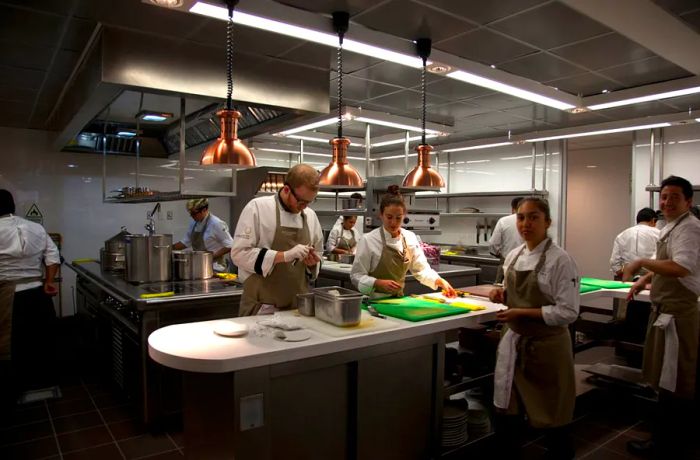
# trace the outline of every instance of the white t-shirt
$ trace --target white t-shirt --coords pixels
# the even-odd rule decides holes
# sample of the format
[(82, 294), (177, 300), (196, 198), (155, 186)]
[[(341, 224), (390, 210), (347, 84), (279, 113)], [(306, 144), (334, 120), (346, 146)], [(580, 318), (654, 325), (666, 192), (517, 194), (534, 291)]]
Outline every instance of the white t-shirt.
[(641, 258), (651, 258), (655, 253), (660, 231), (653, 227), (641, 223), (625, 230), (616, 236), (610, 260), (611, 271), (614, 273), (622, 269), (623, 266), (636, 259)]
[[(13, 215), (8, 215), (0, 218), (0, 280), (17, 280), (25, 278), (41, 278), (43, 274), (43, 266), (55, 265), (60, 263), (60, 256), (56, 246), (42, 226), (38, 224)], [(15, 290), (20, 291), (37, 287), (42, 285), (41, 280), (16, 285)]]
[[(543, 294), (550, 299), (552, 303), (541, 307), (543, 319), (546, 324), (552, 326), (563, 326), (574, 322), (578, 317), (580, 301), (580, 280), (577, 266), (572, 257), (556, 244), (552, 243), (546, 254), (545, 262), (538, 274), (538, 286)], [(547, 238), (530, 252), (524, 244), (512, 250), (507, 256), (504, 263), (504, 272), (507, 277), (513, 261), (522, 248), (525, 248), (513, 268), (518, 271), (534, 270), (546, 245)]]
[[(234, 242), (231, 251), (232, 260), (239, 270), (240, 282), (245, 281), (251, 274), (255, 273), (255, 265), (261, 251), (265, 250), (261, 266), (261, 276), (269, 276), (274, 266), (274, 259), (277, 251), (270, 249), (275, 235), (276, 227), (276, 206), (280, 211), (280, 225), (284, 227), (303, 228), (302, 213), (295, 214), (285, 211), (277, 200), (277, 195), (255, 198), (247, 204), (243, 210), (236, 226)], [(323, 236), (321, 226), (317, 216), (313, 210), (306, 207), (303, 211), (306, 218), (312, 244), (317, 254), (320, 258), (323, 252)], [(317, 276), (320, 264), (316, 264), (314, 271), (310, 274), (313, 279)]]
[(499, 257), (505, 257), (516, 247), (524, 243), (517, 230), (517, 215), (514, 213), (499, 219), (494, 229), (489, 242), (489, 250), (492, 255)]
[(364, 235), (358, 244), (351, 272), (351, 280), (361, 293), (369, 295), (374, 292), (375, 277), (368, 275), (378, 266), (383, 248), (380, 231), (384, 233), (387, 246), (394, 248), (403, 254), (403, 245), (401, 235), (405, 238), (407, 247), (411, 250), (413, 255), (408, 268), (419, 282), (433, 289), (437, 288), (435, 283), (441, 277), (430, 266), (420, 246), (417, 236), (411, 231), (401, 228), (401, 234), (395, 239), (381, 226)]

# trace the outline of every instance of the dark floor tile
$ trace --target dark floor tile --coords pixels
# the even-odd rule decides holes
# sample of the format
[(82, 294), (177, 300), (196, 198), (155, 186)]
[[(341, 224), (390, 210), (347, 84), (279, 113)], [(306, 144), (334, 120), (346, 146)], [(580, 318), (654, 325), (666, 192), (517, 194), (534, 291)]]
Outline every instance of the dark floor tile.
[(48, 403), (49, 411), (52, 417), (60, 417), (93, 411), (96, 408), (90, 399), (79, 399), (77, 400), (52, 402)]
[(0, 459), (14, 459), (31, 460), (43, 458), (58, 454), (58, 449), (54, 436), (43, 438), (21, 443), (0, 447)]
[(644, 440), (648, 439), (651, 435), (651, 425), (647, 422), (641, 422), (634, 425), (623, 433), (631, 438)]
[(118, 406), (128, 404), (129, 402), (124, 396), (110, 392), (105, 393), (100, 393), (93, 396), (93, 400), (99, 409)]
[(574, 446), (577, 458), (583, 457), (598, 447), (598, 445), (590, 442), (581, 438), (574, 436)]
[(133, 419), (124, 421), (112, 423), (109, 424), (109, 428), (116, 440), (121, 440), (143, 435), (148, 433), (146, 428), (138, 420)]
[(172, 451), (177, 448), (173, 442), (165, 435), (155, 435), (148, 434), (125, 440), (119, 441), (119, 445), (127, 460), (135, 459), (141, 457)]
[(5, 417), (0, 417), (0, 428), (7, 428), (37, 422), (43, 420), (48, 420), (49, 415), (44, 404), (40, 406), (34, 407), (28, 409), (19, 407), (16, 407), (13, 412)]
[(128, 420), (135, 419), (137, 418), (138, 410), (132, 405), (123, 405), (104, 409), (100, 409), (100, 413), (107, 423), (110, 423)]
[(594, 450), (583, 458), (586, 460), (628, 460), (638, 458), (631, 455), (625, 454), (621, 454), (617, 452), (602, 447)]
[(603, 444), (619, 434), (619, 431), (613, 429), (606, 426), (602, 426), (594, 423), (589, 423), (584, 419), (583, 421), (576, 423), (572, 426), (572, 431), (573, 435), (597, 445)]
[(59, 444), (63, 453), (68, 452), (85, 449), (113, 442), (113, 439), (105, 426), (99, 426), (95, 427), (89, 428), (83, 430), (75, 431), (58, 435)]
[(44, 420), (38, 422), (17, 426), (0, 430), (0, 446), (33, 440), (39, 438), (43, 438), (49, 436), (53, 436), (53, 431), (49, 420)]
[(168, 434), (176, 445), (181, 448), (184, 446), (184, 433), (181, 431), (169, 431)]
[(97, 426), (104, 424), (97, 411), (93, 410), (94, 411), (57, 418), (53, 418), (54, 426), (57, 434), (61, 434), (84, 429)]
[(627, 442), (642, 439), (648, 439), (648, 436), (640, 438), (636, 438), (628, 435), (627, 433), (624, 433), (619, 436), (611, 440), (603, 446), (608, 450), (614, 451), (619, 454), (626, 455), (628, 454), (627, 447)]
[(521, 460), (533, 460), (542, 458), (542, 457), (546, 451), (546, 449), (536, 444), (529, 444), (522, 448), (520, 452), (521, 456)]
[(167, 452), (158, 454), (152, 456), (142, 457), (138, 460), (181, 460), (184, 458), (184, 454), (177, 450)]
[(89, 399), (90, 395), (86, 388), (81, 384), (77, 385), (67, 386), (60, 386), (62, 395), (62, 400), (67, 401), (79, 399)]
[(88, 449), (72, 452), (67, 454), (63, 454), (63, 460), (124, 460), (116, 444), (111, 443), (100, 446), (94, 447)]

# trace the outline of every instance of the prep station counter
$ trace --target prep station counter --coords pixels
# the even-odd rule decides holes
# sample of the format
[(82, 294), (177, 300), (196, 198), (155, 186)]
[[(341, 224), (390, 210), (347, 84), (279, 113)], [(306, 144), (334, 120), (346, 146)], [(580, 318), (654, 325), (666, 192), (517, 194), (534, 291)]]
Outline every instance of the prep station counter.
[(487, 284), (495, 282), (499, 264), (501, 260), (489, 254), (480, 253), (474, 254), (447, 254), (441, 253), (440, 260), (442, 263), (468, 266), (472, 266), (480, 269), (481, 271), (477, 276), (476, 284)]
[(251, 328), (246, 336), (238, 338), (221, 337), (215, 333), (216, 321), (174, 325), (157, 330), (149, 336), (149, 354), (156, 362), (184, 371), (184, 431), (186, 456), (192, 459), (266, 459), (289, 458), (320, 459), (425, 459), (439, 456), (441, 419), (445, 390), (443, 381), (446, 331), (475, 325), (495, 319), (495, 312), (503, 306), (469, 297), (466, 302), (484, 306), (484, 310), (418, 322), (410, 322), (388, 317), (384, 319), (362, 315), (369, 325), (352, 331), (322, 323), (315, 318), (300, 317), (296, 311), (281, 312), (277, 317), (298, 322), (311, 337), (307, 340), (293, 343), (279, 338), (259, 324), (260, 316), (232, 319)]
[(149, 425), (159, 422), (161, 417), (181, 412), (181, 373), (156, 364), (148, 358), (147, 341), (149, 334), (161, 327), (173, 324), (237, 316), (242, 288), (234, 283), (217, 279), (138, 284), (127, 283), (120, 274), (101, 270), (99, 263), (91, 261), (81, 263), (73, 262), (69, 267), (77, 273), (76, 289), (77, 319), (79, 325), (82, 348), (87, 351), (86, 361), (104, 377), (108, 378), (121, 388), (127, 396), (133, 398), (141, 410), (142, 420)]
[[(356, 287), (351, 283), (350, 276), (352, 265), (328, 261), (324, 260), (315, 286), (319, 287), (339, 285), (344, 288), (356, 290)], [(433, 267), (440, 276), (446, 280), (453, 286), (471, 286), (477, 284), (477, 278), (481, 272), (480, 268), (457, 265), (441, 264), (437, 267)], [(419, 283), (409, 270), (405, 278), (406, 284), (404, 289), (405, 295), (416, 294), (422, 294), (434, 291)]]

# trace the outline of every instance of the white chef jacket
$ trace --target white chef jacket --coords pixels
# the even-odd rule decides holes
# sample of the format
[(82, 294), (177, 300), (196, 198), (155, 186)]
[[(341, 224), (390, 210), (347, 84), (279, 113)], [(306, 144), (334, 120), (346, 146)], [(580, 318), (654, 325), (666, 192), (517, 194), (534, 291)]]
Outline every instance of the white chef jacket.
[[(303, 223), (301, 213), (296, 214), (285, 211), (283, 207), (277, 201), (277, 195), (255, 198), (247, 204), (240, 215), (235, 231), (231, 255), (234, 264), (238, 267), (239, 278), (242, 282), (255, 272), (255, 264), (262, 248), (268, 249), (264, 256), (261, 268), (263, 276), (269, 276), (274, 266), (274, 259), (277, 251), (270, 249), (276, 230), (276, 217), (275, 206), (279, 207), (280, 213), (280, 225), (284, 227), (303, 228)], [(321, 226), (316, 213), (308, 207), (301, 211), (305, 214), (312, 244), (317, 254), (320, 258), (323, 252), (323, 236)], [(311, 273), (307, 270), (313, 280), (317, 275), (321, 264), (317, 264)]]
[[(546, 324), (552, 326), (565, 326), (575, 321), (579, 315), (580, 295), (580, 280), (577, 266), (573, 258), (553, 241), (546, 254), (546, 260), (538, 274), (538, 286), (543, 294), (553, 299), (555, 303), (541, 307), (543, 319)], [(513, 249), (507, 256), (504, 263), (504, 272), (506, 277), (512, 264), (520, 249), (525, 248), (513, 268), (518, 271), (529, 270), (534, 270), (546, 245), (546, 239), (530, 252), (525, 244)]]
[[(43, 278), (43, 264), (48, 266), (61, 263), (58, 249), (45, 230), (41, 225), (10, 214), (6, 216), (0, 217), (0, 280), (17, 280), (25, 278)], [(17, 284), (15, 288), (16, 292), (37, 287), (42, 285), (42, 281), (33, 281), (28, 283)]]
[[(357, 216), (357, 219), (355, 224), (353, 227), (353, 229), (359, 237), (363, 234), (364, 218), (363, 216)], [(342, 226), (343, 220), (343, 215), (340, 215), (336, 221), (333, 227)]]
[(625, 230), (616, 236), (610, 260), (611, 271), (615, 273), (623, 268), (623, 266), (636, 259), (641, 258), (651, 258), (655, 253), (660, 231), (653, 227), (641, 223)]
[(233, 239), (229, 232), (228, 225), (222, 220), (209, 212), (208, 219), (208, 225), (205, 219), (199, 222), (193, 220), (190, 224), (187, 232), (180, 241), (187, 247), (191, 247), (191, 232), (196, 231), (201, 232), (204, 225), (207, 225), (204, 231), (203, 238), (205, 246), (207, 251), (215, 252), (223, 248), (231, 248), (233, 245)]
[(489, 243), (489, 249), (490, 253), (498, 257), (504, 257), (510, 253), (514, 248), (524, 243), (517, 229), (517, 215), (514, 213), (499, 219), (492, 233)]
[(387, 246), (394, 248), (403, 254), (403, 247), (401, 236), (405, 238), (407, 247), (412, 251), (413, 256), (408, 268), (419, 282), (433, 289), (437, 289), (436, 282), (440, 277), (436, 271), (431, 268), (424, 254), (416, 235), (411, 231), (401, 228), (401, 234), (396, 238), (392, 237), (382, 226), (364, 235), (358, 244), (351, 272), (351, 280), (361, 293), (368, 295), (374, 292), (376, 278), (368, 274), (378, 266), (383, 248), (380, 231), (384, 232)]
[[(355, 238), (357, 243), (359, 244), (359, 241), (362, 235), (354, 228), (350, 230), (346, 230), (342, 226), (335, 225), (329, 234), (326, 244), (326, 251), (332, 252), (337, 246), (341, 237), (349, 241), (350, 239)], [(353, 250), (354, 252), (357, 248), (357, 245)]]
[[(671, 260), (690, 271), (689, 275), (678, 279), (684, 286), (696, 294), (700, 296), (700, 220), (691, 215), (681, 221), (675, 229), (671, 233), (667, 241), (667, 252)], [(662, 239), (674, 227), (676, 220), (666, 223), (660, 234), (659, 239)]]

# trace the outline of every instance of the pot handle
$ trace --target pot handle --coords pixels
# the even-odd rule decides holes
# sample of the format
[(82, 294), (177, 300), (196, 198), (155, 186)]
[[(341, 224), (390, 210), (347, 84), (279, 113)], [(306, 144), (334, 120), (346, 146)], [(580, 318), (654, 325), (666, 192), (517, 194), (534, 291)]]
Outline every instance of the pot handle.
[(172, 246), (168, 245), (154, 245), (151, 247), (158, 249), (170, 248)]

